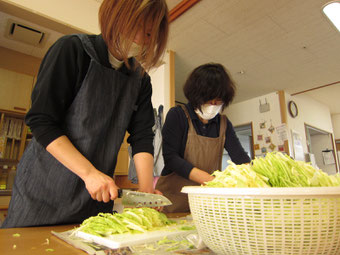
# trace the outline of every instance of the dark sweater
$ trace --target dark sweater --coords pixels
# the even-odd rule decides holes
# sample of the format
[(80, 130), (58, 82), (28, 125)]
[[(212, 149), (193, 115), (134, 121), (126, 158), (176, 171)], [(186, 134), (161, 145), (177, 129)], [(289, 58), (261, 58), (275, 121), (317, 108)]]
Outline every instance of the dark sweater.
[[(163, 140), (163, 154), (165, 166), (162, 172), (162, 176), (168, 175), (174, 171), (181, 176), (188, 179), (191, 170), (195, 167), (189, 162), (184, 159), (184, 154), (187, 138), (189, 125), (188, 124), (188, 120), (182, 108), (178, 106), (170, 109), (166, 117), (162, 132)], [(228, 119), (227, 121), (226, 138), (224, 147), (229, 154), (232, 161), (237, 164), (248, 163), (250, 162), (250, 158), (244, 150), (239, 141), (235, 133), (232, 123)], [(220, 120), (220, 113), (206, 124), (201, 122), (190, 103), (186, 105), (186, 106), (193, 123), (193, 125), (198, 135), (209, 137), (219, 137)]]
[[(25, 118), (26, 123), (31, 129), (34, 136), (39, 143), (45, 147), (54, 140), (65, 134), (62, 125), (68, 109), (80, 88), (87, 72), (91, 60), (89, 56), (85, 51), (79, 38), (75, 35), (68, 35), (59, 39), (48, 51), (41, 64), (36, 84), (32, 94), (32, 106)], [(150, 82), (150, 78), (145, 72), (142, 82), (137, 104), (138, 106), (131, 119), (128, 128), (129, 136), (128, 141), (131, 145), (133, 155), (139, 152), (148, 152), (153, 154), (153, 140), (154, 134), (152, 130), (154, 123), (153, 107), (151, 101), (152, 87)], [(101, 36), (102, 35), (89, 35), (89, 39), (93, 44), (101, 64), (107, 67), (112, 68), (109, 62), (107, 47)], [(125, 73), (132, 72), (124, 65), (117, 71)]]

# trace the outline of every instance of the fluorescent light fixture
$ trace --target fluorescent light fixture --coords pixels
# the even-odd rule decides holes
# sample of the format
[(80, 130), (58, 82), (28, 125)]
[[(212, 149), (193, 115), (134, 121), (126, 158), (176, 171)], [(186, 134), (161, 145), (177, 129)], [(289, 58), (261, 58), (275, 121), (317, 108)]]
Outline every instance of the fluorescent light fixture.
[(340, 3), (339, 1), (335, 1), (327, 4), (323, 7), (323, 11), (324, 13), (337, 29), (340, 31)]

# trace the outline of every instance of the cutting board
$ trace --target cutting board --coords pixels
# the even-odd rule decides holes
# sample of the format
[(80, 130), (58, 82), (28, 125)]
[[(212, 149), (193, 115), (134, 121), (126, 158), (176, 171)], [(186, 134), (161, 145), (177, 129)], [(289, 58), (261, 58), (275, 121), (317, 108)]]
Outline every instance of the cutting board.
[[(112, 249), (129, 246), (147, 243), (157, 241), (162, 239), (165, 237), (169, 237), (175, 235), (187, 235), (193, 233), (197, 233), (197, 230), (180, 230), (178, 225), (174, 224), (154, 231), (148, 231), (147, 233), (133, 234), (130, 233), (126, 234), (117, 234), (106, 237), (102, 237), (94, 235), (79, 231), (76, 232), (76, 236), (86, 240), (92, 242), (103, 245)], [(190, 224), (185, 224), (188, 225)]]

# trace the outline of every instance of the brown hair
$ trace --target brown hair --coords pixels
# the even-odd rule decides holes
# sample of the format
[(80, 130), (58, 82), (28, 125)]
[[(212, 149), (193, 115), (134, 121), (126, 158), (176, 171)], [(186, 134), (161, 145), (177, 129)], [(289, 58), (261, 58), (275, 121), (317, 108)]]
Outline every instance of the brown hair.
[(111, 53), (118, 58), (123, 59), (127, 66), (129, 66), (127, 58), (128, 52), (137, 32), (141, 29), (146, 29), (147, 24), (152, 24), (150, 40), (148, 46), (144, 43), (142, 49), (146, 48), (136, 57), (146, 70), (148, 70), (157, 64), (165, 49), (168, 36), (169, 25), (168, 16), (168, 9), (165, 0), (104, 0), (101, 5), (99, 11), (99, 22), (102, 35)]
[(208, 100), (219, 99), (223, 101), (223, 109), (229, 105), (232, 101), (234, 97), (235, 93), (235, 86), (233, 82), (223, 65), (214, 63), (210, 63), (199, 66), (192, 71), (185, 83), (183, 89), (184, 93), (186, 97), (193, 107), (195, 109), (201, 110), (201, 105), (205, 104)]

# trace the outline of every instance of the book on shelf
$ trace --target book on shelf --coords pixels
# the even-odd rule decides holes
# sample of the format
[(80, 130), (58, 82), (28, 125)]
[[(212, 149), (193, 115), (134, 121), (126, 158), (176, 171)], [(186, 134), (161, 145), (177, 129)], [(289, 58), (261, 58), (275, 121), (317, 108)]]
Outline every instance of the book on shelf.
[(4, 158), (6, 147), (7, 140), (5, 136), (0, 136), (0, 158)]

